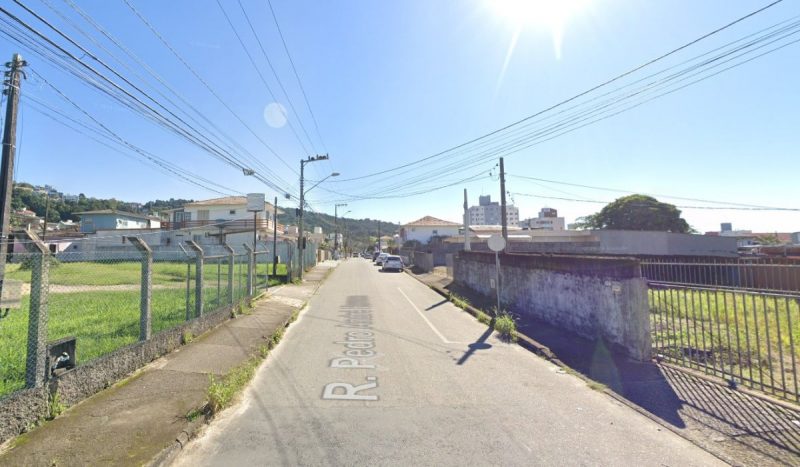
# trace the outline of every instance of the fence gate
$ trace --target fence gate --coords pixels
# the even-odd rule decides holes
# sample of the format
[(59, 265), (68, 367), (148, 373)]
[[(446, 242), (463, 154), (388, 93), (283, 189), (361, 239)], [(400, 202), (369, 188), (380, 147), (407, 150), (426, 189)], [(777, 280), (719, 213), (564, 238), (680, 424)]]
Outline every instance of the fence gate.
[(700, 370), (723, 378), (734, 384), (739, 384), (796, 402), (800, 401), (797, 370), (799, 366), (797, 344), (800, 339), (800, 263), (780, 258), (775, 260), (751, 259), (680, 261), (672, 260), (648, 260), (641, 263), (643, 276), (647, 279), (654, 356), (679, 365)]

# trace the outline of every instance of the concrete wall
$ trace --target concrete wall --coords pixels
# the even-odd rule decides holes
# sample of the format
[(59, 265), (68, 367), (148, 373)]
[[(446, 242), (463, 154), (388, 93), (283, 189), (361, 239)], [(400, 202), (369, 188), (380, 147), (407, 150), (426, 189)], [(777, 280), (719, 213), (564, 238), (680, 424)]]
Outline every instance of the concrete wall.
[(419, 251), (414, 251), (413, 258), (414, 266), (424, 271), (429, 272), (433, 271), (434, 265), (433, 258), (433, 254)]
[[(646, 281), (642, 279), (638, 261), (629, 259), (595, 258), (590, 257), (514, 255), (502, 254), (501, 259), (501, 301), (512, 313), (523, 317), (528, 316), (592, 339), (602, 338), (621, 347), (633, 358), (644, 360), (650, 357), (650, 332)], [(454, 259), (453, 272), (455, 281), (487, 296), (492, 296), (496, 293), (490, 286), (490, 280), (495, 278), (495, 259), (493, 254), (477, 252), (460, 252)]]

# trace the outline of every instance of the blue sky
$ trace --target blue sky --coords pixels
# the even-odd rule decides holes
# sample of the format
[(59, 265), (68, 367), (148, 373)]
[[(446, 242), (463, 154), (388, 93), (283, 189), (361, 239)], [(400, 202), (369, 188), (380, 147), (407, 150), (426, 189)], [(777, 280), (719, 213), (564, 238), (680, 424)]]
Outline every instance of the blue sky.
[[(220, 1), (305, 146), (304, 150), (288, 125), (277, 128), (266, 124), (264, 109), (275, 101), (258, 76), (214, 0), (129, 0), (245, 123), (284, 160), (278, 160), (155, 37), (121, 0), (90, 0), (75, 3), (137, 55), (211, 121), (289, 184), (281, 187), (296, 194), (299, 160), (309, 153), (328, 152), (331, 160), (307, 165), (307, 178), (317, 181), (334, 171), (341, 173), (308, 193), (313, 210), (332, 213), (334, 203), (347, 201), (350, 216), (405, 222), (427, 215), (459, 221), (464, 187), (474, 205), (480, 193), (499, 198), (499, 182), (489, 174), (498, 160), (488, 154), (470, 168), (451, 152), (452, 166), (435, 165), (358, 180), (347, 180), (415, 161), (514, 122), (590, 88), (765, 5), (767, 1), (686, 1), (583, 0), (562, 16), (560, 49), (554, 46), (555, 15), (548, 14), (545, 1), (530, 19), (523, 14), (503, 15), (491, 0), (387, 1), (271, 1), (323, 138), (318, 138), (265, 0), (241, 0), (290, 99), (283, 96), (235, 0)], [(774, 207), (797, 208), (798, 124), (800, 44), (794, 44), (697, 84), (554, 139), (505, 156), (508, 188), (523, 217), (533, 217), (542, 206), (556, 207), (568, 222), (601, 209), (602, 204), (550, 198), (610, 201), (622, 193), (533, 181), (520, 176), (690, 198)], [(219, 195), (161, 173), (135, 156), (124, 157), (38, 113), (34, 98), (79, 119), (85, 118), (31, 73), (24, 87), (16, 180), (51, 184), (66, 192), (138, 201), (160, 198), (211, 198)], [(127, 140), (197, 174), (238, 192), (265, 191), (270, 198), (278, 193), (101, 94), (26, 47), (0, 35), (0, 54), (22, 52), (33, 70)], [(128, 71), (70, 24), (77, 25), (118, 57), (124, 56), (62, 0), (26, 0), (22, 1), (151, 94), (161, 87), (128, 59)], [(608, 91), (800, 14), (800, 2), (789, 0), (611, 86)], [(689, 209), (683, 215), (698, 231), (717, 230), (721, 221), (733, 222), (735, 228), (764, 232), (800, 230), (800, 212)], [(19, 7), (5, 2), (5, 7), (52, 37), (57, 37)], [(720, 204), (658, 197), (681, 206), (725, 206)], [(480, 179), (435, 189), (481, 173)], [(354, 199), (392, 194), (389, 199)]]

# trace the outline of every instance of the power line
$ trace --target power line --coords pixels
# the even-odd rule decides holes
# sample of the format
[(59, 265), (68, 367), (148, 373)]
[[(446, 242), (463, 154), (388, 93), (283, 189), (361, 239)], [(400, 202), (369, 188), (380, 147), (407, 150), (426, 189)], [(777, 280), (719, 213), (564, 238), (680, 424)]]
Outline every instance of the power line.
[[(494, 157), (515, 152), (550, 140), (589, 125), (614, 116), (650, 101), (669, 94), (765, 55), (794, 44), (797, 40), (778, 46), (756, 56), (729, 66), (712, 74), (700, 77), (675, 89), (669, 90), (656, 95), (617, 111), (613, 105), (641, 94), (646, 90), (659, 89), (649, 82), (645, 87), (626, 96), (611, 101), (607, 101), (601, 106), (572, 116), (567, 119), (510, 142), (499, 148), (493, 148), (471, 157), (473, 161), (481, 162), (482, 158), (489, 157)], [(768, 45), (797, 33), (797, 28), (799, 21), (776, 32), (771, 33), (740, 47), (682, 71), (654, 83), (663, 85), (672, 81), (681, 82), (699, 75), (698, 72), (678, 80), (683, 75), (702, 66), (715, 68)], [(453, 168), (454, 172), (467, 170), (470, 166), (463, 160), (459, 160), (447, 166)], [(720, 59), (747, 48), (752, 49), (727, 60)], [(755, 45), (760, 44), (768, 39), (772, 40), (753, 49)], [(776, 34), (784, 35), (774, 39)], [(742, 38), (732, 43), (741, 42)], [(665, 72), (663, 70), (655, 75)]]
[[(228, 152), (234, 152), (234, 148), (248, 157), (248, 161), (253, 163), (254, 168), (268, 174), (272, 171), (249, 151), (223, 131), (211, 120), (201, 112), (187, 99), (171, 86), (146, 63), (127, 47), (118, 41), (113, 35), (100, 25), (89, 15), (81, 9), (71, 0), (64, 0), (68, 5), (89, 24), (98, 31), (108, 40), (121, 50), (160, 84), (176, 97), (196, 115), (212, 128), (205, 127), (187, 112), (187, 116), (209, 133), (214, 134), (219, 138), (223, 138), (231, 146), (227, 146)], [(82, 29), (50, 4), (49, 0), (42, 0), (54, 12), (113, 58), (130, 72), (141, 79), (141, 75), (122, 60), (118, 58), (89, 34)], [(151, 87), (172, 105), (179, 108), (177, 104), (154, 86)], [(286, 183), (274, 174), (272, 176), (281, 183)]]
[[(203, 134), (180, 118), (176, 116), (183, 125), (189, 128), (189, 130), (171, 121), (158, 111), (119, 85), (31, 26), (0, 6), (0, 11), (20, 25), (35, 36), (34, 41), (40, 45), (39, 52), (42, 56), (56, 62), (62, 62), (68, 58), (82, 67), (76, 70), (72, 67), (72, 63), (66, 63), (65, 68), (79, 78), (119, 101), (125, 106), (150, 118), (205, 150), (211, 155), (240, 169), (247, 166), (239, 161), (231, 154), (227, 154), (208, 140)], [(78, 48), (86, 55), (90, 56), (145, 96), (149, 100), (165, 110), (171, 115), (175, 114), (114, 70), (41, 17), (16, 0), (14, 0), (34, 16)], [(260, 180), (280, 192), (285, 191), (261, 175)], [(6, 33), (15, 40), (22, 43), (21, 39), (10, 34)], [(95, 77), (99, 78), (101, 82), (95, 81)], [(91, 74), (86, 76), (86, 70)], [(44, 43), (44, 50), (40, 47)], [(52, 51), (46, 48), (52, 47)]]
[[(259, 68), (233, 23), (225, 10), (219, 0), (217, 0), (217, 4), (225, 19), (235, 36), (261, 81), (274, 101), (278, 104), (278, 100)], [(304, 155), (310, 155), (312, 151), (307, 148), (298, 134), (292, 123), (288, 118), (288, 116), (284, 115), (287, 119), (287, 124), (298, 142), (304, 153)], [(291, 102), (289, 102), (290, 106), (293, 108)], [(305, 137), (308, 137), (307, 132)]]
[(276, 15), (270, 0), (267, 0), (267, 3), (285, 51), (291, 65), (295, 77), (304, 99), (307, 108), (314, 124), (317, 135), (322, 145), (324, 152), (328, 152), (323, 138), (320, 131), (318, 123), (309, 101), (308, 97), (294, 63), (281, 29)]
[[(728, 207), (712, 206), (694, 206), (676, 205), (675, 207), (683, 209), (714, 210), (727, 210), (750, 211), (779, 211), (800, 212), (800, 208), (787, 208), (765, 207), (740, 207), (732, 206)], [(580, 202), (598, 204), (609, 204), (614, 201), (607, 201), (584, 199), (579, 199), (558, 197), (535, 194), (515, 192), (513, 194), (521, 196), (530, 197), (559, 200), (573, 202)]]
[(298, 172), (281, 157), (242, 119), (230, 107), (218, 94), (199, 74), (169, 43), (147, 19), (131, 4), (129, 0), (123, 0), (127, 6), (167, 48), (211, 93), (234, 117), (238, 120), (274, 155), (293, 173), (298, 174)]
[(727, 29), (778, 4), (784, 0), (777, 0), (765, 6), (732, 21), (723, 26), (716, 29), (657, 57), (571, 97), (505, 126), (434, 154), (409, 163), (373, 173), (334, 181), (336, 183), (359, 180), (385, 174), (421, 163), (438, 157), (500, 133), (576, 100), (606, 86), (622, 79), (638, 71), (664, 59)]

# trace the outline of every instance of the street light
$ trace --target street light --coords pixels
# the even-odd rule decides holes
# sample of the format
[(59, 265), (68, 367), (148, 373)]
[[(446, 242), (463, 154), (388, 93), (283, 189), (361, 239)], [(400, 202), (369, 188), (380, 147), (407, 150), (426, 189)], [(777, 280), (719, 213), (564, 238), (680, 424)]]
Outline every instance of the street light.
[(307, 163), (330, 159), (326, 153), (325, 155), (310, 156), (306, 159), (301, 159), (300, 184), (300, 205), (298, 225), (299, 230), (298, 235), (298, 246), (300, 259), (299, 277), (302, 281), (304, 269), (304, 252), (305, 248), (304, 241), (303, 223), (304, 203), (305, 194), (329, 178), (340, 175), (338, 172), (334, 172), (328, 176), (319, 181), (308, 190), (304, 190), (304, 168)]

